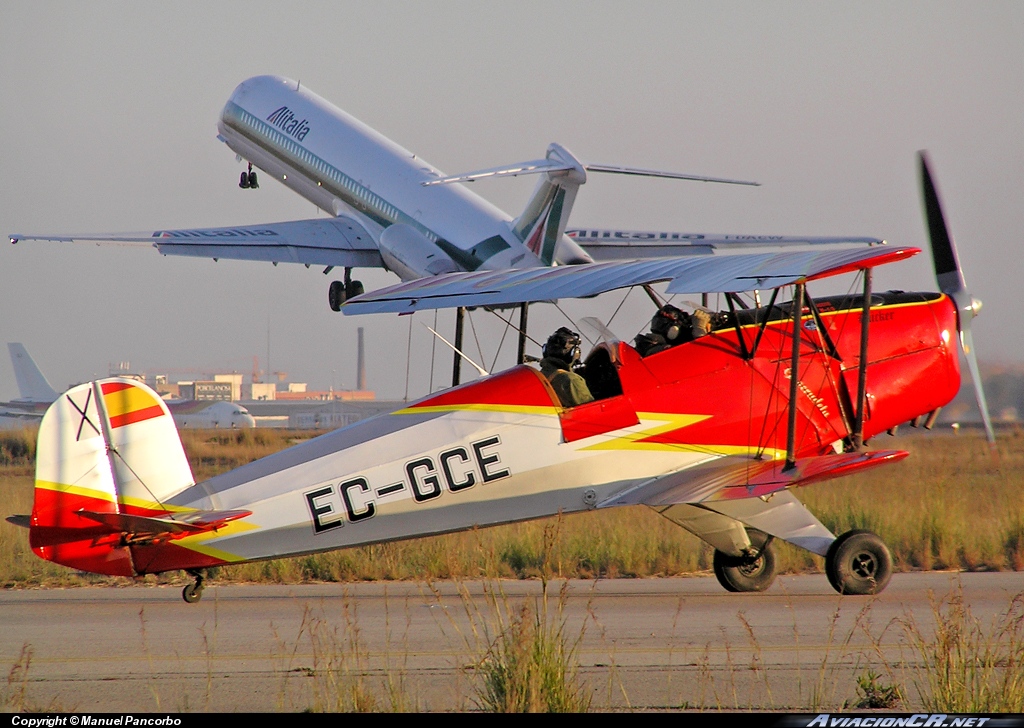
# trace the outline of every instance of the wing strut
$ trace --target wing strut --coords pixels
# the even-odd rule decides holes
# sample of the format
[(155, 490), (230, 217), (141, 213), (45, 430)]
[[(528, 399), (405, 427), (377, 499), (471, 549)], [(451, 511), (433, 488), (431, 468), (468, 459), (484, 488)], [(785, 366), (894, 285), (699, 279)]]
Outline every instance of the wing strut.
[(457, 307), (456, 311), (455, 332), (455, 347), (453, 367), (452, 386), (458, 386), (460, 383), (463, 337), (465, 307)]
[(868, 352), (872, 282), (872, 268), (864, 268), (864, 290), (862, 308), (861, 325), (860, 358), (858, 368), (858, 385), (856, 411), (856, 418), (853, 436), (853, 444), (855, 451), (862, 449), (863, 445), (863, 434), (866, 410), (866, 380), (868, 360)]
[(805, 284), (798, 282), (795, 286), (795, 293), (792, 312), (793, 322), (793, 330), (788, 417), (787, 448), (785, 471), (789, 470), (795, 467), (797, 400), (799, 373), (799, 363), (801, 332), (801, 324)]
[(525, 353), (527, 334), (528, 312), (529, 302), (522, 302), (520, 309), (520, 320), (517, 359), (517, 364), (523, 364), (526, 362)]

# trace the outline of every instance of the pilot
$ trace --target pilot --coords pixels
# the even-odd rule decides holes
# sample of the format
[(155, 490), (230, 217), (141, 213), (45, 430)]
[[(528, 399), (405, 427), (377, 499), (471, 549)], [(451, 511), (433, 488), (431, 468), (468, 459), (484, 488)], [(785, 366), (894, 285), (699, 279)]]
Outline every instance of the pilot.
[(540, 363), (541, 373), (549, 380), (563, 407), (569, 408), (595, 400), (584, 378), (573, 371), (573, 366), (579, 362), (581, 340), (578, 334), (562, 326), (549, 337), (543, 349), (543, 358)]
[(635, 340), (635, 347), (641, 355), (645, 357), (658, 353), (674, 346), (694, 340), (710, 333), (712, 323), (711, 316), (703, 309), (696, 309), (691, 315), (674, 306), (665, 303), (652, 317), (650, 334), (639, 334)]

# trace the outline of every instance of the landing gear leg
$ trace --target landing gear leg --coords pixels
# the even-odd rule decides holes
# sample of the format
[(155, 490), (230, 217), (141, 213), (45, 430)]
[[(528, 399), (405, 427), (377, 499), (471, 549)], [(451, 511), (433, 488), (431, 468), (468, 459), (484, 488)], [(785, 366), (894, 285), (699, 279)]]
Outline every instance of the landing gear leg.
[(776, 573), (776, 561), (771, 536), (762, 532), (748, 529), (748, 536), (756, 553), (748, 556), (735, 557), (716, 550), (713, 559), (713, 568), (717, 579), (726, 590), (732, 592), (758, 592), (766, 590), (773, 583)]
[(343, 304), (348, 300), (364, 293), (364, 287), (361, 281), (351, 279), (351, 268), (346, 266), (344, 281), (334, 281), (330, 284), (329, 291), (329, 304), (331, 309), (336, 312), (340, 311)]
[(864, 530), (853, 530), (843, 534), (833, 542), (827, 553), (825, 562), (826, 574), (831, 585), (839, 594), (866, 595), (877, 594), (884, 590), (892, 576), (892, 561), (890, 553), (882, 539), (872, 532)]
[(189, 570), (187, 573), (194, 577), (195, 581), (191, 584), (185, 586), (182, 592), (182, 597), (186, 603), (192, 604), (200, 601), (204, 587), (203, 583), (204, 579), (203, 573), (198, 570)]

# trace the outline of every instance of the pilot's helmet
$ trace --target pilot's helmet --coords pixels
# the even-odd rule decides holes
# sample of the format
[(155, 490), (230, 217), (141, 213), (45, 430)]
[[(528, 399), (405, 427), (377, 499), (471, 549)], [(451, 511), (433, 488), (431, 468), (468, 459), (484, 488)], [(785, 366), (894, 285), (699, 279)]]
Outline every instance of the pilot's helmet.
[(543, 357), (559, 359), (569, 366), (579, 360), (580, 354), (581, 339), (577, 333), (565, 327), (561, 327), (549, 337), (543, 349)]
[(690, 328), (689, 316), (677, 307), (667, 304), (658, 309), (652, 319), (651, 326), (652, 333), (663, 336), (668, 343), (676, 342), (684, 331)]

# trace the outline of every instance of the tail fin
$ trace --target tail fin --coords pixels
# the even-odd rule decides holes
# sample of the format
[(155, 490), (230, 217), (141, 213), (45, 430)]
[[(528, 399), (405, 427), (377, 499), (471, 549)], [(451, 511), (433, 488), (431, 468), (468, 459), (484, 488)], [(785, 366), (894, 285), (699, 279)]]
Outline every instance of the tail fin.
[(562, 146), (552, 143), (547, 149), (546, 160), (553, 165), (544, 171), (524, 211), (513, 223), (513, 233), (547, 266), (556, 261), (565, 264), (591, 262), (590, 257), (564, 234), (579, 187), (586, 182), (587, 177), (584, 165)]
[(115, 378), (78, 385), (59, 397), (50, 407), (41, 422), (38, 439), (34, 502), (30, 525), (30, 543), (36, 554), (45, 559), (90, 572), (129, 576), (137, 573), (124, 529), (113, 525), (118, 514), (138, 517), (165, 516), (172, 510), (163, 505), (169, 497), (195, 483), (169, 410), (155, 392), (135, 380)]
[(55, 401), (59, 395), (51, 386), (23, 345), (19, 343), (7, 343), (20, 395), (19, 401), (47, 403)]

